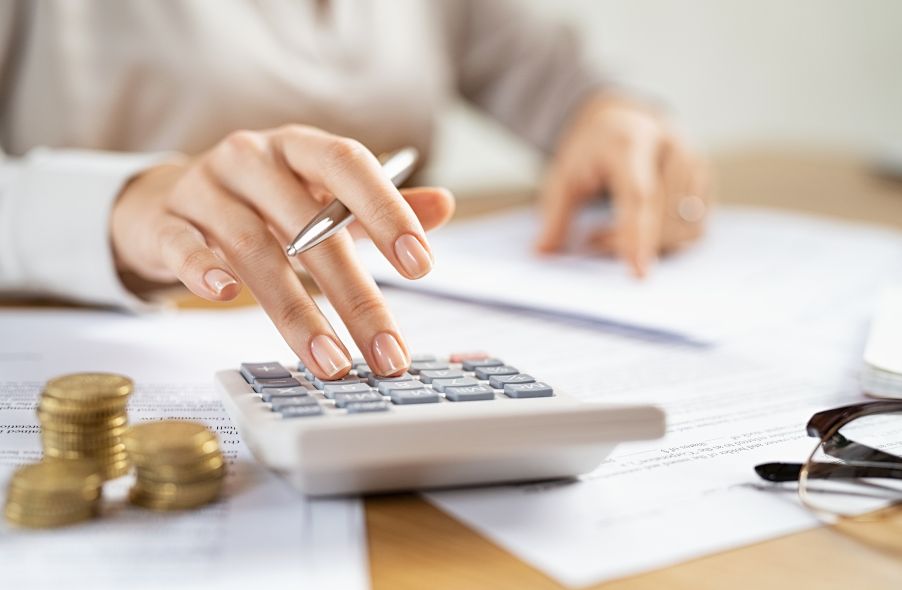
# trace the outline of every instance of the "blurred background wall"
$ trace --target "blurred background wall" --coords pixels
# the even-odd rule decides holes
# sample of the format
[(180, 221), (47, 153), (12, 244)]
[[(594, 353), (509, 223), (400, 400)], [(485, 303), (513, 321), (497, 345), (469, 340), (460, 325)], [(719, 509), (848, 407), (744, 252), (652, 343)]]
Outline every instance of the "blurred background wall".
[[(902, 139), (902, 0), (519, 0), (527, 10), (570, 23), (580, 32), (594, 61), (619, 80), (663, 101), (671, 108), (679, 124), (712, 155), (766, 149), (844, 153), (865, 158)], [(538, 156), (497, 126), (481, 124), (479, 115), (458, 104), (443, 118), (436, 156), (428, 174), (432, 180), (448, 184), (463, 196), (473, 191), (521, 191), (534, 185), (540, 163)]]

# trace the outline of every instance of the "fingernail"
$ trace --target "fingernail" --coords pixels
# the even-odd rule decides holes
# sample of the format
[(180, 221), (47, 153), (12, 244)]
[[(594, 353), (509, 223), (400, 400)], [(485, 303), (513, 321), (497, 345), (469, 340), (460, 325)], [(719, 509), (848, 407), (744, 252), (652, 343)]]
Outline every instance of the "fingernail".
[(330, 335), (318, 335), (312, 339), (310, 347), (313, 356), (322, 371), (327, 377), (331, 377), (350, 367), (351, 361)]
[(203, 279), (208, 288), (216, 295), (220, 295), (225, 288), (237, 284), (237, 280), (224, 270), (215, 268), (206, 272)]
[(413, 234), (405, 234), (396, 240), (395, 245), (395, 253), (405, 271), (413, 278), (418, 278), (423, 276), (431, 270), (433, 262), (431, 257), (422, 244)]
[(380, 333), (373, 339), (372, 350), (379, 372), (383, 375), (392, 375), (408, 367), (409, 361), (405, 352), (395, 337), (389, 333)]

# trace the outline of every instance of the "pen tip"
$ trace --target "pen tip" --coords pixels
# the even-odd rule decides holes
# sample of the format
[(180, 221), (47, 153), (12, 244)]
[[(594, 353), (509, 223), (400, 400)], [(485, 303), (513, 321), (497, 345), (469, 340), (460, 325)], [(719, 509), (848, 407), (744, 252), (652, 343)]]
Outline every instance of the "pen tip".
[(297, 252), (297, 251), (293, 245), (289, 245), (286, 249), (286, 252), (288, 256), (295, 256)]

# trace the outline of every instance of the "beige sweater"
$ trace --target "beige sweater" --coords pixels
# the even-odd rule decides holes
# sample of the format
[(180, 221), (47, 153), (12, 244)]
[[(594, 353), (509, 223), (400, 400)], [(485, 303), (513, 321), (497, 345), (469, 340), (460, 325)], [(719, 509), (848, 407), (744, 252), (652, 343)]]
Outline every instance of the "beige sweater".
[(427, 151), (435, 119), (444, 102), (459, 94), (541, 149), (550, 150), (570, 109), (601, 82), (599, 76), (585, 64), (572, 35), (557, 24), (542, 21), (504, 0), (0, 0), (0, 145), (7, 156), (0, 163), (0, 292), (45, 293), (98, 303), (126, 305), (134, 302), (118, 282), (109, 248), (107, 226), (111, 204), (126, 179), (168, 151), (199, 153), (236, 128), (266, 128), (293, 122), (310, 124), (361, 140), (376, 152), (409, 143)]

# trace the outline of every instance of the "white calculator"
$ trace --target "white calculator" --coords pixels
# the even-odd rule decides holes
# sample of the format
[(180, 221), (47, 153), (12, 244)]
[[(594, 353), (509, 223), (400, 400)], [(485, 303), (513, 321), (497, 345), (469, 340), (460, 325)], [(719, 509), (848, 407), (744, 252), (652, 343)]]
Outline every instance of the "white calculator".
[(595, 469), (619, 442), (661, 437), (666, 422), (662, 410), (649, 405), (608, 405), (578, 401), (541, 380), (538, 373), (526, 373), (488, 354), (466, 353), (441, 358), (433, 355), (414, 355), (409, 371), (400, 377), (377, 377), (362, 359), (355, 359), (354, 369), (343, 379), (331, 381), (317, 379), (302, 363), (287, 365), (276, 362), (248, 362), (235, 369), (217, 372), (216, 381), (228, 411), (256, 458), (289, 479), (298, 489), (311, 496), (406, 490), (572, 477)]

